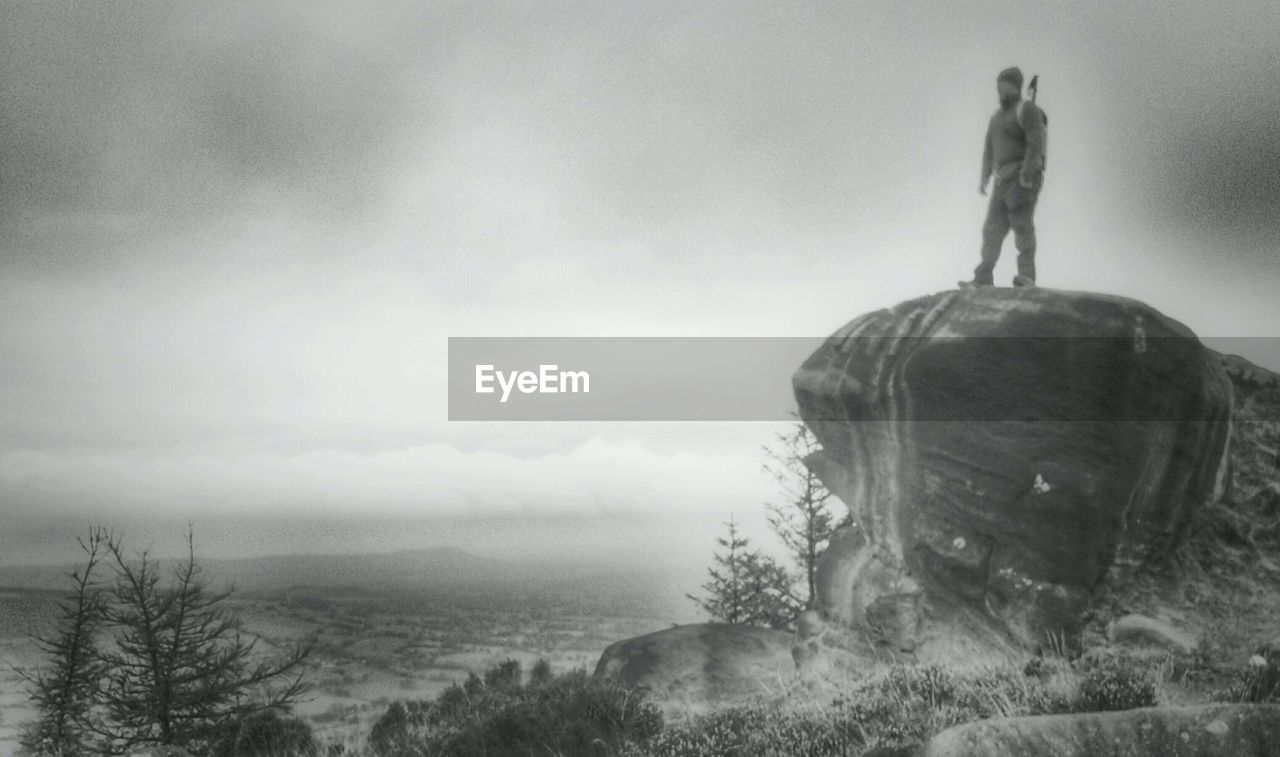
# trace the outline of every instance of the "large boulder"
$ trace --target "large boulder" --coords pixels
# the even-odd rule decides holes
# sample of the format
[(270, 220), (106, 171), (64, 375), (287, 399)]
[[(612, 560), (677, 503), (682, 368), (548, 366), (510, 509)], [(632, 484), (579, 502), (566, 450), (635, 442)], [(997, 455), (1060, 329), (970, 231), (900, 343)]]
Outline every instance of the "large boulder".
[(617, 642), (605, 649), (595, 669), (596, 677), (611, 677), (626, 687), (644, 690), (652, 701), (666, 709), (695, 712), (747, 702), (755, 698), (775, 695), (796, 676), (796, 667), (792, 653), (793, 636), (789, 632), (740, 624), (709, 623), (680, 626)]
[(1233, 391), (1218, 356), (1205, 348), (1190, 330), (1142, 303), (1119, 297), (1041, 289), (978, 289), (927, 296), (857, 318), (828, 339), (793, 375), (800, 413), (823, 447), (807, 462), (849, 509), (855, 524), (836, 536), (818, 568), (818, 604), (823, 619), (886, 646), (909, 651), (935, 640), (976, 633), (1024, 649), (1074, 638), (1093, 593), (1106, 583), (1121, 584), (1135, 569), (1164, 559), (1186, 534), (1195, 507), (1222, 495), (1226, 482)]
[(1221, 704), (1184, 707), (1155, 707), (1116, 712), (1037, 716), (980, 721), (950, 728), (931, 739), (923, 751), (924, 757), (1024, 757), (1031, 754), (1058, 757), (1233, 757), (1280, 757), (1280, 706)]

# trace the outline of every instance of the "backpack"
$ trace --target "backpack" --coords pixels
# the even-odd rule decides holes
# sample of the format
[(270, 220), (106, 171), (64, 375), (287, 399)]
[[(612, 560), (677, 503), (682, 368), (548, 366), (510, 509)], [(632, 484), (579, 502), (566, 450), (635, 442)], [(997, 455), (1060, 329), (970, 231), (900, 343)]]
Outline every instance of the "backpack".
[[(1041, 109), (1043, 121), (1043, 132), (1041, 160), (1041, 165), (1043, 169), (1047, 164), (1048, 118), (1046, 113)], [(1028, 90), (1031, 96), (1031, 102), (1034, 103), (1038, 90), (1038, 75), (1033, 75), (1028, 86)], [(1018, 123), (1021, 124), (1026, 103), (1023, 99), (1018, 105), (1016, 116)]]

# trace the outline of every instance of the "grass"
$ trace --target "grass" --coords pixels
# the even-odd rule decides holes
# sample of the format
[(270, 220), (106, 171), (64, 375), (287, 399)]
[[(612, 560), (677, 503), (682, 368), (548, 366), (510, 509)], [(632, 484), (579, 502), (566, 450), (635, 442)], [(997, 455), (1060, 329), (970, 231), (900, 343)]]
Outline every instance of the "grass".
[(829, 691), (827, 699), (815, 698), (812, 689), (798, 690), (780, 702), (744, 705), (664, 724), (655, 707), (607, 682), (592, 679), (579, 669), (538, 684), (520, 683), (518, 666), (496, 667), (432, 701), (392, 705), (361, 755), (416, 757), (420, 755), (564, 757), (586, 755), (629, 757), (770, 757), (787, 754), (858, 756), (907, 749), (952, 726), (985, 718), (1135, 707), (1154, 703), (1156, 685), (1151, 676), (1118, 660), (1093, 660), (1074, 667), (1064, 658), (1036, 658), (1036, 664), (995, 666), (958, 673), (939, 665), (887, 665), (872, 676)]
[(743, 706), (693, 718), (667, 728), (646, 743), (630, 743), (620, 754), (626, 757), (766, 757), (788, 754), (804, 754), (816, 757), (903, 753), (951, 726), (993, 717), (1063, 713), (1103, 708), (1116, 709), (1148, 703), (1130, 695), (1136, 691), (1151, 691), (1152, 681), (1118, 664), (1078, 672), (1064, 659), (1035, 658), (1041, 662), (1022, 666), (993, 666), (958, 673), (938, 664), (888, 666), (871, 677), (842, 689), (826, 700), (814, 701), (809, 690), (787, 703)]

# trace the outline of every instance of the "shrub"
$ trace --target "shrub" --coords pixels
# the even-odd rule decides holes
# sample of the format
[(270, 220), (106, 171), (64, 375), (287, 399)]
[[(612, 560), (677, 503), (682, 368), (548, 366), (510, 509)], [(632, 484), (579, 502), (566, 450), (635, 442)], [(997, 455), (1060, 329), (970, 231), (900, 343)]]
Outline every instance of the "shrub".
[(483, 680), (476, 673), (471, 672), (463, 686), (465, 693), (469, 695), (477, 695), (482, 691), (484, 684)]
[(1211, 700), (1238, 703), (1280, 703), (1280, 662), (1275, 654), (1267, 650), (1252, 656), (1246, 668), (1236, 673), (1233, 680), (1225, 687), (1216, 689), (1211, 693)]
[(529, 682), (531, 686), (540, 686), (550, 682), (554, 678), (549, 663), (544, 659), (538, 659), (530, 672), (530, 680)]
[(1104, 657), (1097, 661), (1087, 673), (1081, 684), (1076, 703), (1076, 709), (1080, 711), (1104, 711), (1123, 710), (1151, 706), (1157, 704), (1155, 684), (1147, 675), (1133, 666), (1116, 657)]
[(371, 750), (378, 755), (389, 755), (406, 749), (410, 726), (410, 722), (405, 705), (398, 701), (392, 703), (375, 724), (371, 730), (369, 741)]
[(1280, 702), (1280, 669), (1271, 655), (1255, 655), (1250, 662), (1250, 666), (1242, 676), (1240, 701), (1255, 703), (1273, 703)]
[(647, 742), (626, 744), (620, 752), (621, 757), (751, 757), (767, 755), (802, 754), (808, 757), (830, 757), (860, 753), (855, 749), (863, 743), (834, 716), (834, 710), (823, 708), (800, 712), (789, 712), (766, 706), (743, 706), (701, 716), (691, 723), (665, 730)]
[(519, 688), (522, 676), (522, 669), (518, 660), (507, 660), (485, 672), (483, 679), (485, 687), (507, 690), (515, 690)]
[(883, 676), (846, 692), (827, 705), (788, 710), (764, 705), (743, 706), (699, 717), (686, 724), (670, 728), (648, 742), (629, 745), (621, 753), (626, 757), (769, 757), (787, 754), (802, 754), (812, 757), (905, 754), (938, 732), (954, 725), (999, 715), (1028, 715), (1067, 711), (1069, 699), (1049, 691), (1036, 679), (1027, 680), (1017, 668), (997, 668), (966, 674), (954, 673), (939, 665), (897, 665), (888, 669)]
[(317, 746), (310, 726), (304, 721), (295, 717), (283, 717), (274, 710), (260, 712), (228, 725), (222, 737), (216, 741), (210, 753), (215, 757), (280, 757), (284, 755), (291, 757), (308, 757), (317, 753)]
[(640, 696), (611, 681), (595, 679), (581, 669), (527, 685), (520, 683), (519, 666), (504, 663), (468, 680), (465, 686), (450, 685), (435, 701), (392, 705), (370, 733), (370, 749), (381, 757), (468, 757), (475, 755), (611, 755), (617, 753), (627, 741), (646, 742), (662, 730), (662, 714)]

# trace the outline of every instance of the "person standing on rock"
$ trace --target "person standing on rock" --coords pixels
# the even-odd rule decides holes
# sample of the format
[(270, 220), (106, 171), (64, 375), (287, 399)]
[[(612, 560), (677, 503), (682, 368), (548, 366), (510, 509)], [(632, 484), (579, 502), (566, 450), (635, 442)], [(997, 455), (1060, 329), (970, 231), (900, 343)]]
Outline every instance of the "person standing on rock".
[(982, 232), (981, 261), (974, 271), (974, 280), (960, 282), (961, 287), (992, 286), (994, 269), (1008, 231), (1012, 228), (1018, 253), (1017, 264), (1018, 272), (1013, 281), (1015, 287), (1034, 286), (1036, 278), (1035, 258), (1036, 242), (1033, 214), (1043, 180), (1045, 125), (1044, 112), (1032, 102), (1022, 99), (1023, 74), (1016, 66), (999, 72), (997, 84), (1000, 106), (990, 120), (986, 136), (979, 193), (986, 196), (988, 181), (994, 172), (995, 179)]

